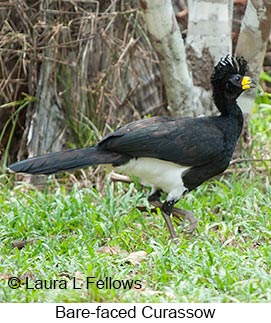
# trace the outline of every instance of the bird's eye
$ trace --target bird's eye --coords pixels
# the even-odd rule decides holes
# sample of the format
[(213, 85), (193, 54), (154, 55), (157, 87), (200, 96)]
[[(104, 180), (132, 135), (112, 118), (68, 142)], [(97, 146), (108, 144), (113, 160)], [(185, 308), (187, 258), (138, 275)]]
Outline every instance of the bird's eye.
[(235, 77), (235, 81), (239, 82), (241, 79), (240, 75), (236, 75)]

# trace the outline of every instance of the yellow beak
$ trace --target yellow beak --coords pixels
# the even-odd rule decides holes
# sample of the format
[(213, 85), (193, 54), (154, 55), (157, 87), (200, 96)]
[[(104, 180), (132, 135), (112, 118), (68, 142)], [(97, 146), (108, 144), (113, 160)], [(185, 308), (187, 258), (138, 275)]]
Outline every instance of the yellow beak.
[(256, 83), (255, 82), (251, 77), (245, 76), (244, 76), (241, 83), (242, 85), (242, 89), (245, 90), (249, 89), (253, 87), (255, 87)]

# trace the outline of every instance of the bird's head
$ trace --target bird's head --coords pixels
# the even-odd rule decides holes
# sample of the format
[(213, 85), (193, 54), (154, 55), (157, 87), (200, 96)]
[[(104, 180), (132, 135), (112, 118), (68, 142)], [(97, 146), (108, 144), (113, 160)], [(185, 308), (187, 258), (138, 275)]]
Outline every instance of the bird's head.
[(256, 83), (252, 78), (246, 75), (248, 69), (248, 65), (246, 60), (242, 57), (235, 57), (228, 55), (226, 57), (222, 58), (219, 62), (215, 67), (211, 78), (211, 82), (214, 90), (218, 89), (222, 90), (225, 96), (230, 99), (236, 99), (244, 91), (251, 88), (255, 87)]

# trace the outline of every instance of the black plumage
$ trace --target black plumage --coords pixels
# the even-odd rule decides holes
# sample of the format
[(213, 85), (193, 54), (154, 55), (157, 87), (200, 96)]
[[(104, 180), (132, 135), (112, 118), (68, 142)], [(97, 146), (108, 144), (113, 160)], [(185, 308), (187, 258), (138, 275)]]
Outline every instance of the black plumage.
[[(236, 100), (243, 91), (254, 86), (253, 80), (245, 74), (247, 70), (247, 62), (242, 58), (226, 56), (215, 67), (211, 80), (214, 102), (220, 112), (219, 116), (193, 118), (173, 117), (154, 117), (129, 123), (104, 137), (96, 146), (82, 149), (73, 149), (32, 158), (10, 165), (9, 170), (16, 172), (24, 172), (32, 174), (48, 174), (100, 164), (110, 164), (126, 174), (138, 176), (142, 182), (152, 187), (152, 192), (149, 200), (152, 204), (161, 208), (172, 238), (176, 239), (176, 234), (170, 219), (170, 213), (175, 216), (184, 215), (190, 222), (189, 232), (195, 229), (197, 221), (191, 212), (175, 208), (174, 204), (187, 192), (192, 190), (208, 179), (223, 172), (229, 164), (238, 139), (241, 133), (243, 124), (243, 116)], [(159, 201), (162, 191), (169, 194), (163, 204)]]

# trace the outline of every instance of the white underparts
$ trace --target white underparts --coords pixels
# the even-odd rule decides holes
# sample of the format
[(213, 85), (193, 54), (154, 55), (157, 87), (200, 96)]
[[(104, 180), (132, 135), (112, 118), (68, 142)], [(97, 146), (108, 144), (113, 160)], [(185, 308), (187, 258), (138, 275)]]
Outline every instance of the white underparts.
[(119, 166), (115, 168), (117, 171), (125, 174), (131, 176), (137, 176), (142, 185), (150, 186), (153, 190), (160, 189), (164, 192), (168, 193), (167, 200), (178, 200), (183, 194), (187, 189), (184, 186), (182, 178), (183, 172), (190, 168), (184, 166), (178, 165), (174, 163), (153, 158), (145, 158), (141, 157), (143, 158), (131, 159), (127, 164)]

